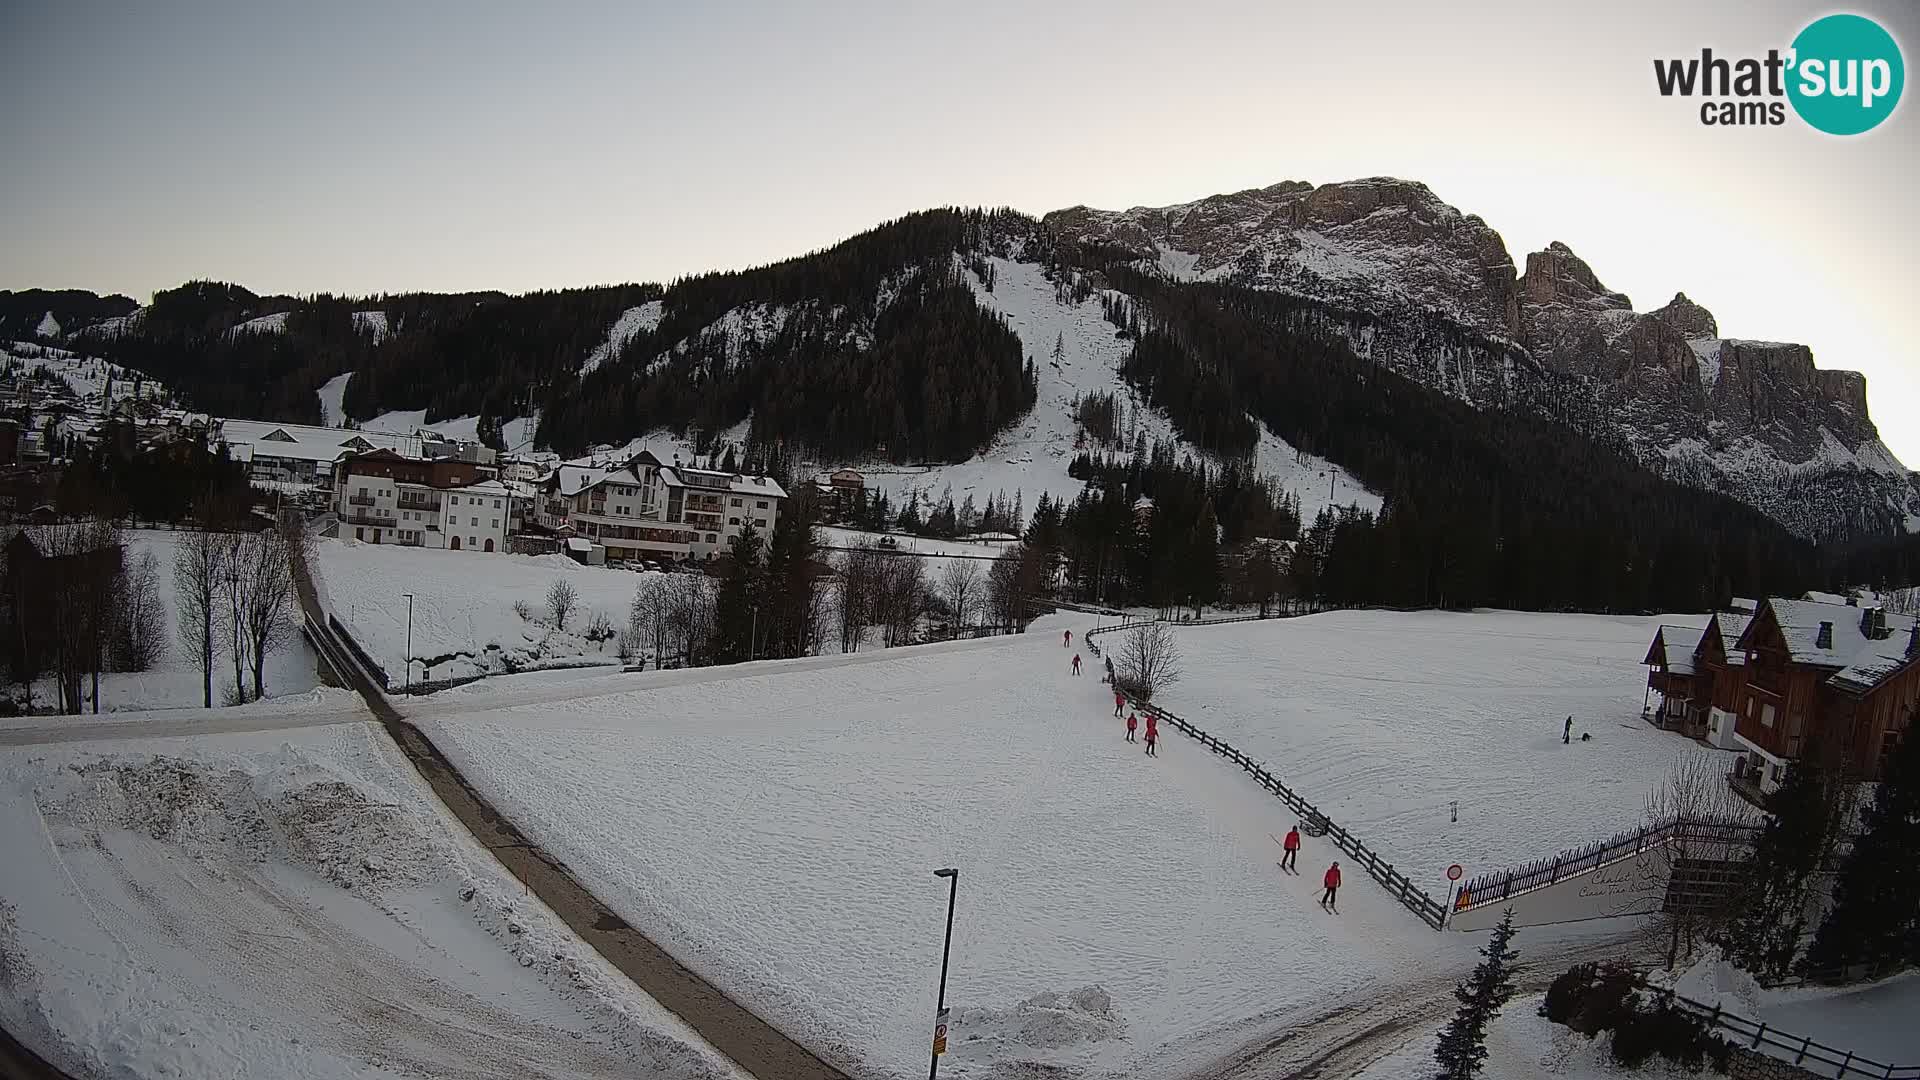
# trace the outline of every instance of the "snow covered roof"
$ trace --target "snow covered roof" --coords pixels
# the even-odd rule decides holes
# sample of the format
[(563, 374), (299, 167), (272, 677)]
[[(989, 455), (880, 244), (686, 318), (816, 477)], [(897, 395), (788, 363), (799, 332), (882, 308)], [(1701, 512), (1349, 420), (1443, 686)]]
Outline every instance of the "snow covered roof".
[(1847, 597), (1838, 594), (1809, 590), (1803, 596), (1804, 600), (1823, 604), (1846, 605)]
[(343, 454), (374, 449), (387, 449), (411, 457), (423, 457), (422, 441), (418, 436), (250, 420), (224, 418), (217, 421), (219, 437), (231, 447), (252, 446), (252, 456), (314, 461), (333, 461)]
[(1833, 675), (1829, 682), (1840, 689), (1857, 693), (1872, 689), (1909, 664), (1920, 660), (1920, 649), (1915, 648), (1915, 630), (1910, 626), (1903, 632), (1895, 632), (1888, 637), (1870, 642), (1855, 654), (1848, 666)]
[(494, 479), (487, 479), (460, 487), (446, 489), (449, 493), (464, 494), (478, 496), (508, 496), (512, 494), (512, 490), (506, 485)]
[(594, 545), (590, 539), (581, 537), (572, 537), (567, 539), (566, 544), (569, 550), (583, 553), (590, 552)]
[(1721, 637), (1722, 647), (1729, 665), (1744, 665), (1745, 655), (1738, 647), (1738, 642), (1752, 621), (1752, 615), (1735, 613), (1716, 613), (1710, 622), (1710, 627), (1716, 628)]
[(1693, 661), (1694, 653), (1705, 632), (1702, 628), (1663, 624), (1658, 628), (1648, 662), (1659, 663), (1668, 673), (1684, 675), (1694, 674), (1695, 670)]
[[(1788, 647), (1790, 662), (1837, 670), (1826, 680), (1836, 688), (1853, 694), (1871, 690), (1918, 658), (1913, 647), (1916, 617), (1886, 614), (1880, 607), (1771, 597), (1763, 604), (1763, 611), (1770, 613)], [(1882, 636), (1868, 637), (1868, 624), (1876, 619), (1885, 627)], [(1757, 617), (1740, 639), (1745, 642), (1761, 618)]]

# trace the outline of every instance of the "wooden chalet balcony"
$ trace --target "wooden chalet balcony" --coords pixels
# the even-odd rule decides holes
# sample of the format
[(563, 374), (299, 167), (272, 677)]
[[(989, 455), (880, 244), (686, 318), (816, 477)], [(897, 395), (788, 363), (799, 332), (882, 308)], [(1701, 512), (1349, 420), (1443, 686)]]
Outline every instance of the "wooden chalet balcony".
[(351, 505), (358, 506), (365, 506), (369, 507), (375, 505), (375, 498), (370, 494), (355, 494), (348, 497), (348, 501)]
[(439, 500), (415, 496), (411, 497), (404, 494), (397, 499), (397, 506), (402, 509), (413, 510), (439, 511), (442, 507)]

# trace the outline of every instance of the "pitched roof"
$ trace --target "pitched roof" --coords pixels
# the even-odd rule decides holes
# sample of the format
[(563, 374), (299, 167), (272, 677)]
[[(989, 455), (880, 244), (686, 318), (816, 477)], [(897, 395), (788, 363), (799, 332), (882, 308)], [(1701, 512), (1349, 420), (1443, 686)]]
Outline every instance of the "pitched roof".
[(1657, 629), (1653, 648), (1649, 653), (1649, 662), (1659, 662), (1669, 673), (1687, 675), (1695, 673), (1693, 661), (1694, 653), (1704, 634), (1704, 629), (1664, 624)]
[(1716, 628), (1720, 636), (1722, 649), (1729, 665), (1744, 665), (1746, 655), (1738, 646), (1739, 640), (1753, 620), (1752, 614), (1735, 612), (1731, 613), (1722, 612), (1714, 615), (1710, 621), (1709, 628)]
[[(1836, 670), (1825, 680), (1837, 689), (1856, 694), (1873, 689), (1915, 659), (1907, 654), (1916, 621), (1914, 616), (1882, 614), (1887, 636), (1869, 639), (1863, 627), (1865, 613), (1881, 609), (1820, 601), (1771, 598), (1765, 602), (1787, 644), (1791, 662)], [(1821, 642), (1822, 623), (1832, 628), (1824, 647)]]

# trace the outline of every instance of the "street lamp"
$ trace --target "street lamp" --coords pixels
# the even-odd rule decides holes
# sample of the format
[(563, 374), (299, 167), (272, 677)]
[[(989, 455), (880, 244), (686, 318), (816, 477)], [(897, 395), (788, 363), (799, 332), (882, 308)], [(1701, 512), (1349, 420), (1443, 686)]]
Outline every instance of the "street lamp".
[(408, 607), (406, 641), (406, 671), (404, 679), (404, 686), (410, 690), (412, 656), (411, 637), (414, 593), (403, 593), (408, 602)]
[(936, 1024), (930, 1063), (929, 1080), (936, 1080), (939, 1056), (945, 1051), (947, 1011), (944, 1000), (950, 954), (955, 901), (959, 871), (955, 868), (942, 868), (934, 872), (936, 878), (945, 878), (949, 880), (950, 887), (945, 939), (937, 1003)]

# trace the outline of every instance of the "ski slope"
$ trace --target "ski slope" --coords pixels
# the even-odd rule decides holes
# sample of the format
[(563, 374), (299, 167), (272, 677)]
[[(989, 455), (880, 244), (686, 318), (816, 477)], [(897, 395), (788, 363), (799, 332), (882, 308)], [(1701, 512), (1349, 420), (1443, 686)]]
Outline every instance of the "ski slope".
[(296, 731), (26, 747), (0, 751), (0, 982), (0, 1018), (11, 1032), (72, 1075), (134, 1078), (239, 1076), (299, 1080), (377, 1077), (746, 1079), (698, 1037), (599, 958), (453, 823), (384, 733), (369, 722)]
[[(1642, 825), (1648, 795), (1683, 754), (1712, 754), (1728, 769), (1733, 756), (1656, 729), (1640, 718), (1647, 671), (1639, 664), (1658, 624), (1703, 625), (1705, 616), (1605, 616), (1496, 612), (1355, 612), (1177, 630), (1183, 677), (1155, 700), (1162, 706), (1267, 763), (1273, 774), (1363, 839), (1436, 897), (1446, 896), (1445, 868), (1458, 861), (1470, 877)], [(1563, 723), (1572, 714), (1574, 742), (1561, 744)]]
[[(1067, 474), (1079, 431), (1073, 410), (1077, 399), (1110, 392), (1122, 403), (1132, 402), (1138, 431), (1148, 441), (1183, 443), (1169, 419), (1143, 403), (1118, 372), (1131, 344), (1115, 336), (1116, 327), (1104, 318), (1099, 294), (1077, 304), (1059, 294), (1037, 264), (996, 257), (989, 260), (995, 273), (992, 290), (970, 270), (965, 275), (982, 307), (1003, 317), (1037, 367), (1036, 406), (997, 439), (987, 451), (964, 463), (920, 469), (861, 466), (870, 486), (880, 486), (899, 507), (913, 490), (935, 498), (950, 484), (957, 501), (969, 492), (981, 503), (989, 494), (1023, 492), (1025, 505), (1031, 509), (1041, 492), (1071, 502), (1085, 485)], [(1381, 501), (1343, 469), (1315, 456), (1301, 454), (1262, 425), (1256, 455), (1257, 469), (1300, 497), (1303, 520), (1310, 523), (1321, 507), (1353, 505), (1376, 512)]]
[(1280, 804), (1212, 755), (1170, 736), (1157, 760), (1125, 741), (1098, 678), (1069, 676), (1058, 620), (1043, 620), (1028, 635), (737, 667), (600, 676), (552, 687), (436, 695), (412, 713), (482, 792), (620, 913), (691, 967), (810, 1047), (866, 1077), (912, 1077), (925, 1069), (948, 892), (933, 869), (960, 868), (948, 1001), (954, 1016), (945, 1076), (1171, 1077), (1343, 1002), (1463, 963), (1472, 940), (1429, 930), (1353, 871), (1335, 917), (1313, 903), (1330, 852), (1311, 843), (1297, 878), (1279, 872), (1274, 834), (1289, 823)]

